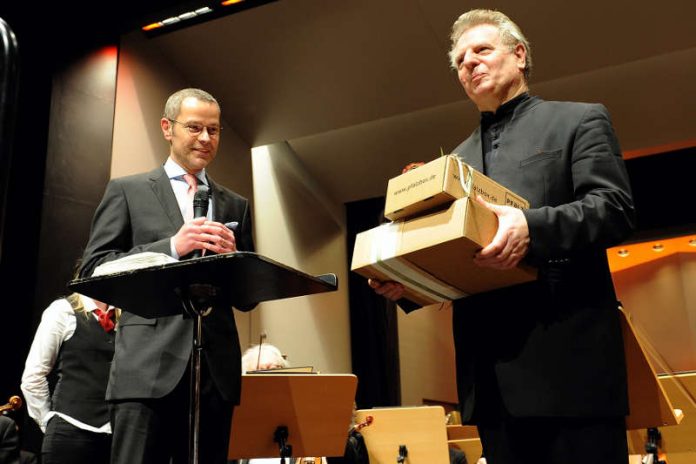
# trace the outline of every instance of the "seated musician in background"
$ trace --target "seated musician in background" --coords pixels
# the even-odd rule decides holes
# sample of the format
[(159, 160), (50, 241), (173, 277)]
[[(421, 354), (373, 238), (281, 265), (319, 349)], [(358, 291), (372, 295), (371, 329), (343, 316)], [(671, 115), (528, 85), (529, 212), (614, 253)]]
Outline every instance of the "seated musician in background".
[[(108, 405), (105, 396), (110, 364), (114, 351), (115, 309), (81, 294), (74, 293), (66, 297), (54, 301), (44, 311), (28, 355), (22, 377), (21, 388), (25, 398), (29, 415), (34, 419), (45, 434), (41, 450), (43, 464), (108, 464), (110, 460), (111, 436)], [(49, 392), (49, 376), (55, 377), (55, 387)]]
[(252, 346), (245, 351), (242, 357), (242, 372), (245, 373), (250, 371), (265, 370), (279, 368), (290, 367), (286, 358), (276, 346), (269, 344), (261, 344)]

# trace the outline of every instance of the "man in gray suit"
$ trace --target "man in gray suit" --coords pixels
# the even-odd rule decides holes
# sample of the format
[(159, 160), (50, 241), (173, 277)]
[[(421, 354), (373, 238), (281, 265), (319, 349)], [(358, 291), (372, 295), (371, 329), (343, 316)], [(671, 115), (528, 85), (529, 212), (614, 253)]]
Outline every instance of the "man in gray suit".
[[(81, 277), (90, 276), (97, 265), (131, 254), (148, 251), (168, 254), (176, 258), (187, 259), (195, 249), (209, 254), (253, 250), (251, 216), (247, 200), (213, 181), (204, 169), (216, 156), (221, 131), (219, 103), (209, 94), (199, 89), (183, 89), (169, 97), (160, 123), (163, 135), (170, 145), (169, 157), (164, 165), (150, 172), (111, 180), (96, 211), (89, 240), (84, 253)], [(126, 307), (119, 321), (114, 355), (106, 396), (112, 405), (111, 418), (113, 431), (112, 464), (187, 462), (188, 448), (189, 375), (192, 346), (193, 320), (180, 315), (147, 319), (128, 312)], [(200, 463), (225, 463), (233, 406), (239, 402), (241, 379), (240, 348), (232, 308), (216, 307), (203, 321), (204, 354), (202, 362), (200, 444)], [(208, 217), (192, 218), (191, 192), (201, 183), (206, 184), (212, 194)], [(238, 222), (234, 232), (223, 224)]]
[[(478, 200), (497, 215), (500, 227), (492, 241), (472, 258), (478, 265), (505, 271), (524, 261), (540, 270), (536, 281), (467, 297), (454, 302), (453, 319), (459, 401), (464, 421), (477, 425), (488, 463), (627, 463), (627, 451), (624, 418), (627, 412), (626, 374), (618, 307), (604, 249), (623, 241), (634, 227), (634, 207), (621, 152), (606, 109), (602, 105), (545, 101), (529, 94), (528, 81), (532, 66), (530, 45), (516, 24), (499, 11), (473, 10), (460, 17), (452, 27), (451, 62), (466, 93), (481, 112), (481, 125), (453, 151), (465, 162), (527, 199), (531, 208), (525, 211)], [(395, 282), (369, 282), (376, 292), (396, 301), (402, 297), (403, 287)], [(416, 309), (412, 304), (404, 303), (405, 309)]]

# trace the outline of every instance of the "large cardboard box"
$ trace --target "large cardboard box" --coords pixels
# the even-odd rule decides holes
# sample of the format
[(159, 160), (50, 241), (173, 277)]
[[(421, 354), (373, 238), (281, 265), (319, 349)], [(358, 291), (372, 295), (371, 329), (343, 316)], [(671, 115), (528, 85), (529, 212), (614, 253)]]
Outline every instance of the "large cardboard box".
[(446, 209), (409, 219), (385, 224), (358, 234), (354, 248), (351, 269), (364, 277), (402, 282), (406, 289), (406, 298), (416, 303), (424, 305), (456, 299), (473, 294), (534, 280), (537, 272), (530, 268), (520, 267), (504, 271), (479, 267), (473, 263), (472, 258), (476, 252), (491, 241), (497, 229), (497, 216), (472, 199), (466, 197), (455, 201)]
[(525, 209), (530, 206), (527, 201), (458, 159), (455, 155), (446, 155), (389, 180), (386, 195), (384, 216), (391, 220), (395, 220), (412, 216), (463, 197), (480, 195), (488, 202)]

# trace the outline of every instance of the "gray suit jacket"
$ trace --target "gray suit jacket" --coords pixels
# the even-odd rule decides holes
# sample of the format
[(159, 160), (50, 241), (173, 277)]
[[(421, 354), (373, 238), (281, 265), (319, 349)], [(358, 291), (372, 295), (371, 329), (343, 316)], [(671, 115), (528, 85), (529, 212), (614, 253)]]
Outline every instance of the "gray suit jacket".
[[(454, 321), (458, 390), (464, 419), (475, 422), (490, 414), (500, 401), (513, 416), (593, 416), (624, 415), (627, 410), (625, 362), (616, 299), (604, 249), (619, 243), (627, 237), (634, 225), (634, 212), (629, 183), (619, 147), (606, 109), (602, 105), (564, 102), (549, 102), (533, 97), (518, 106), (500, 138), (499, 159), (486, 171), (490, 177), (527, 199), (531, 206), (525, 213), (530, 233), (530, 246), (526, 261), (540, 269), (537, 281), (468, 297), (454, 302)], [(463, 160), (480, 171), (483, 167), (480, 127), (453, 151)]]
[[(84, 277), (90, 276), (97, 265), (130, 254), (148, 251), (170, 254), (170, 239), (184, 223), (169, 180), (162, 166), (150, 172), (111, 180), (94, 216), (90, 238), (85, 250), (80, 274)], [(178, 315), (149, 319), (124, 311), (119, 321), (115, 350), (107, 392), (107, 399), (159, 398), (172, 391), (182, 377), (188, 363), (192, 348), (193, 321)], [(203, 335), (205, 342), (204, 361), (219, 391), (226, 400), (238, 403), (241, 383), (241, 353), (232, 308), (215, 308), (203, 321)], [(219, 222), (238, 221), (239, 225), (235, 233), (238, 250), (243, 251), (254, 251), (249, 201), (209, 179), (214, 204), (213, 219)]]

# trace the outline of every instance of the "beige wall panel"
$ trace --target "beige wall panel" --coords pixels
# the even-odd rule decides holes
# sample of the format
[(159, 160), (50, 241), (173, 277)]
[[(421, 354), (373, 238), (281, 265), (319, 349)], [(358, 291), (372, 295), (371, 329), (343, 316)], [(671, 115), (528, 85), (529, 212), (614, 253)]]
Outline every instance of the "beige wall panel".
[(257, 249), (260, 254), (309, 274), (334, 273), (338, 275), (339, 291), (268, 302), (259, 305), (252, 323), (252, 342), (256, 342), (259, 333), (267, 333), (267, 342), (277, 345), (286, 355), (291, 365), (312, 365), (322, 372), (338, 373), (351, 371), (350, 348), (350, 332), (348, 312), (344, 214), (342, 205), (334, 205), (311, 177), (285, 142), (253, 149), (254, 188), (256, 203), (255, 214)]
[(400, 364), (402, 405), (414, 406), (423, 404), (424, 399), (453, 403), (457, 403), (454, 350), (452, 334), (452, 313), (451, 304), (432, 305), (407, 314), (398, 309), (398, 315)]

